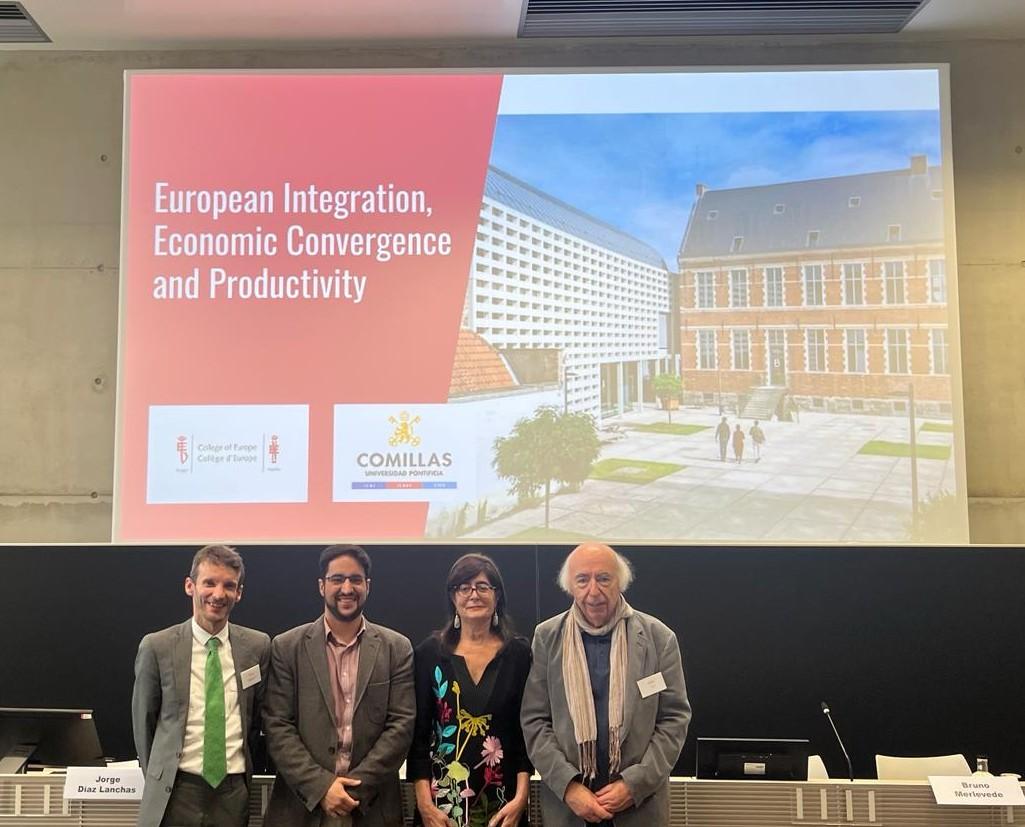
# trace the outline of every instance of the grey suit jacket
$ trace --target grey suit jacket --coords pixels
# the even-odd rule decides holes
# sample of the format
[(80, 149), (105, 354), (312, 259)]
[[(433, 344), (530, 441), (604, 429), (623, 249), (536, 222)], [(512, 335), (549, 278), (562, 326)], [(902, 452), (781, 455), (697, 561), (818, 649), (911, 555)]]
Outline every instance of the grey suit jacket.
[[(273, 641), (264, 717), (268, 751), (278, 769), (264, 823), (276, 827), (317, 827), (324, 811), (318, 806), (334, 780), (337, 736), (332, 689), (328, 669), (323, 617), (279, 635)], [(390, 827), (403, 823), (398, 772), (411, 744), (416, 709), (413, 682), (413, 652), (409, 640), (395, 631), (368, 622), (361, 641), (356, 683), (351, 766), (347, 775), (363, 782), (349, 791), (361, 803), (351, 816), (355, 825)]]
[[(654, 617), (636, 611), (627, 621), (628, 647), (628, 668), (620, 776), (630, 789), (635, 805), (614, 817), (617, 827), (652, 827), (669, 823), (669, 775), (683, 747), (691, 715), (678, 643), (674, 632)], [(572, 780), (579, 780), (579, 754), (566, 700), (562, 669), (562, 634), (568, 611), (540, 623), (533, 637), (533, 662), (521, 705), (521, 722), (529, 756), (544, 782), (541, 788), (541, 805), (544, 827), (576, 827), (584, 824), (563, 801), (566, 790)], [(659, 671), (663, 675), (667, 689), (642, 699), (637, 681)]]
[[(182, 754), (190, 698), (192, 643), (191, 618), (183, 623), (145, 636), (140, 644), (135, 664), (135, 680), (132, 699), (133, 734), (140, 763), (145, 775), (145, 786), (139, 814), (138, 827), (158, 827), (166, 808)], [(269, 664), (270, 638), (266, 633), (229, 623), (229, 637), (239, 699), (247, 777), (252, 775), (251, 745), (260, 728), (260, 711)], [(258, 663), (260, 667), (261, 681), (243, 690), (240, 674)]]

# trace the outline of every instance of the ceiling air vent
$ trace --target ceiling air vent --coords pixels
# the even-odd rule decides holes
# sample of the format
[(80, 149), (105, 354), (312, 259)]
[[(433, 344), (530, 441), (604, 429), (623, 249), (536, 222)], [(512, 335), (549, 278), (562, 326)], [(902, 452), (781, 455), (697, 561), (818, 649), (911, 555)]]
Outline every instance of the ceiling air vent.
[(705, 35), (713, 36), (757, 35), (897, 33), (930, 0), (526, 0), (520, 31), (520, 37), (684, 36)]
[(19, 2), (0, 2), (0, 43), (47, 43), (52, 41), (39, 27)]

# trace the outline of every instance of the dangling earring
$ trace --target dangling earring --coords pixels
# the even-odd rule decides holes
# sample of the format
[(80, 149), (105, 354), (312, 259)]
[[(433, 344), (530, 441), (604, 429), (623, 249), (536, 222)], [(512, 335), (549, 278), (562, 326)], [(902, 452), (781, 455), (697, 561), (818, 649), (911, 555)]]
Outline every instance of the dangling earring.
[(461, 622), (459, 614), (455, 614), (452, 625), (454, 629), (461, 629)]
[(491, 623), (492, 627), (498, 627), (499, 623), (499, 619), (497, 610), (493, 615)]

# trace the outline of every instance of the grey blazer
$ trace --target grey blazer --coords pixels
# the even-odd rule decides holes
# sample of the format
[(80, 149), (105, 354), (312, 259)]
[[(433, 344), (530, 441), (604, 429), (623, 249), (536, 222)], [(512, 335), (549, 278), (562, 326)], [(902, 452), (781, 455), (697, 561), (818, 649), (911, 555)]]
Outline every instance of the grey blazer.
[[(146, 782), (139, 812), (138, 827), (158, 827), (166, 809), (183, 749), (190, 694), (192, 646), (191, 618), (183, 623), (145, 636), (140, 643), (135, 664), (135, 680), (132, 699), (132, 716), (135, 745)], [(266, 633), (229, 623), (228, 631), (235, 671), (241, 716), (247, 779), (252, 775), (252, 742), (259, 733), (261, 708), (270, 655), (270, 638)], [(259, 664), (262, 681), (243, 689), (241, 683), (241, 672)]]
[[(621, 775), (630, 790), (636, 805), (615, 816), (616, 827), (650, 827), (669, 824), (669, 776), (683, 746), (691, 716), (678, 642), (673, 631), (656, 618), (637, 611), (627, 620), (628, 654)], [(566, 700), (562, 671), (562, 632), (568, 611), (542, 622), (535, 630), (532, 647), (533, 661), (523, 696), (521, 719), (528, 755), (542, 778), (541, 803), (544, 827), (576, 827), (584, 824), (563, 801), (565, 791), (572, 780), (579, 780), (579, 756)], [(668, 688), (642, 699), (637, 681), (660, 671)]]
[[(332, 689), (328, 669), (323, 617), (279, 635), (273, 641), (264, 715), (268, 751), (278, 770), (263, 823), (277, 827), (318, 827), (324, 811), (318, 806), (334, 780), (337, 737)], [(413, 684), (413, 652), (409, 640), (395, 631), (367, 622), (360, 645), (356, 684), (351, 767), (347, 775), (363, 782), (350, 793), (361, 802), (352, 815), (353, 825), (389, 827), (403, 823), (398, 771), (411, 745), (416, 708)]]

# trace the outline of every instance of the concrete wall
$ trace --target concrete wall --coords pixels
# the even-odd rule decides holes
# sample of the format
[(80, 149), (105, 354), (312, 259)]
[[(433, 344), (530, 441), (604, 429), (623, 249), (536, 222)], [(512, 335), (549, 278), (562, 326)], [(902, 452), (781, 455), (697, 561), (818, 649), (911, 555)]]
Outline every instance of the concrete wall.
[(980, 543), (1019, 543), (1025, 540), (1025, 461), (1019, 461), (1025, 429), (1025, 349), (1019, 346), (1025, 318), (1025, 108), (1018, 81), (1025, 76), (1025, 43), (1018, 41), (928, 42), (846, 38), (833, 40), (725, 41), (555, 41), (505, 45), (361, 46), (314, 52), (94, 52), (0, 51), (0, 359), (0, 542), (103, 542), (109, 539), (113, 475), (123, 69), (258, 68), (706, 66), (943, 62), (950, 63), (968, 483), (972, 541)]

